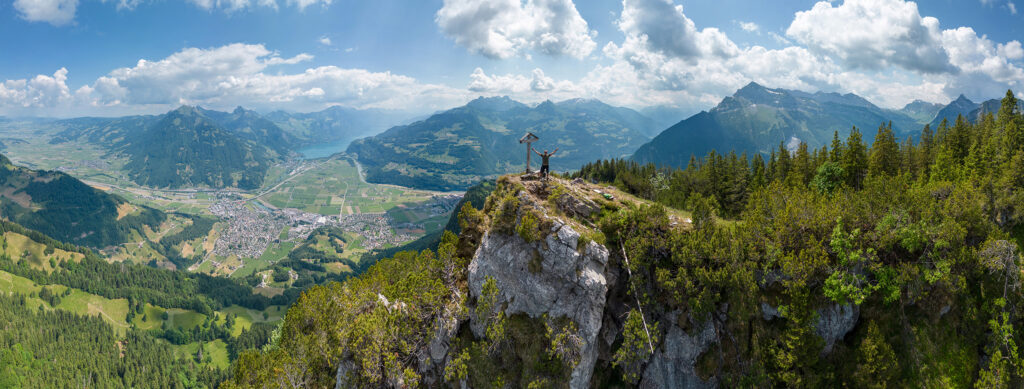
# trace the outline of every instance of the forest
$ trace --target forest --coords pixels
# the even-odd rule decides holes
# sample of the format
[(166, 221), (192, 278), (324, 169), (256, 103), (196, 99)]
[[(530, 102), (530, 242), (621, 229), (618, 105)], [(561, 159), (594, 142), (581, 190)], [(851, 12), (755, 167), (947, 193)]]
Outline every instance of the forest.
[[(629, 256), (611, 260), (627, 271), (633, 287), (619, 291), (624, 319), (608, 357), (596, 363), (592, 385), (615, 387), (638, 385), (655, 348), (675, 323), (704, 323), (721, 335), (695, 359), (694, 375), (726, 387), (950, 387), (1007, 388), (1024, 386), (1024, 361), (1017, 346), (1024, 340), (1019, 250), (1024, 222), (1024, 124), (1015, 96), (1008, 92), (999, 111), (972, 123), (962, 118), (923, 129), (918, 137), (897, 141), (888, 123), (881, 124), (871, 145), (865, 144), (858, 129), (818, 150), (780, 148), (766, 157), (710, 153), (680, 171), (616, 160), (595, 162), (582, 168), (574, 177), (611, 184), (648, 201), (619, 207), (608, 205), (582, 221), (598, 229), (588, 238)], [(557, 321), (507, 316), (493, 306), (493, 283), (476, 299), (467, 298), (466, 268), (484, 232), (517, 234), (527, 241), (544, 237), (534, 217), (516, 216), (518, 186), (502, 178), (482, 211), (463, 206), (460, 236), (447, 233), (436, 251), (406, 252), (381, 261), (355, 280), (310, 288), (289, 311), (279, 336), (261, 351), (242, 352), (226, 387), (275, 387), (297, 382), (309, 386), (333, 386), (340, 363), (351, 386), (374, 387), (398, 382), (413, 386), (445, 386), (465, 382), (474, 387), (565, 387), (566, 373), (579, 359), (564, 345), (573, 343), (572, 331)], [(448, 317), (476, 317), (487, 325), (479, 337), (462, 331), (453, 341), (441, 383), (426, 380), (416, 353), (435, 336), (435, 323)], [(828, 307), (855, 312), (856, 325), (844, 336), (827, 340), (816, 334), (816, 322)], [(678, 210), (686, 210), (687, 227), (676, 227)]]
[(144, 387), (177, 388), (183, 387), (214, 388), (224, 377), (224, 371), (201, 368), (190, 359), (177, 359), (167, 343), (149, 336), (142, 332), (131, 330), (121, 339), (101, 317), (83, 316), (60, 310), (46, 309), (42, 306), (33, 310), (27, 305), (25, 296), (0, 294), (0, 322), (5, 323), (5, 330), (0, 332), (0, 388), (32, 388), (76, 386), (98, 388), (121, 388)]

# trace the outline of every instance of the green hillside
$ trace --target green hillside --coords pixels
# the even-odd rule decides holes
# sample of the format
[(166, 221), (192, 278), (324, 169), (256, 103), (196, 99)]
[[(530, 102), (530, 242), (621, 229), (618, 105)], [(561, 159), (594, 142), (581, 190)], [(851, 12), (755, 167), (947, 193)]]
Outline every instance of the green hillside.
[(238, 107), (230, 113), (208, 110), (197, 107), (197, 111), (237, 137), (268, 147), (279, 155), (286, 155), (296, 141), (295, 137), (283, 130), (273, 122), (253, 111)]
[(273, 154), (263, 146), (236, 136), (219, 126), (193, 107), (182, 107), (163, 116), (143, 131), (133, 134), (125, 150), (130, 159), (126, 167), (131, 178), (139, 184), (151, 186), (176, 188), (186, 186), (235, 187), (252, 190), (261, 186), (266, 172), (274, 158)]
[[(449, 190), (466, 188), (486, 177), (524, 169), (526, 148), (517, 141), (527, 132), (532, 132), (541, 139), (533, 145), (538, 150), (560, 150), (552, 160), (552, 169), (559, 171), (574, 169), (596, 158), (616, 158), (626, 156), (646, 140), (653, 123), (634, 111), (610, 106), (595, 100), (571, 100), (555, 103), (547, 101), (534, 108), (505, 98), (479, 98), (462, 107), (449, 110), (408, 125), (395, 127), (377, 136), (357, 140), (350, 145), (347, 152), (356, 155), (366, 169), (367, 180), (378, 183), (387, 183), (426, 189)], [(539, 159), (533, 155), (533, 169), (539, 169)]]
[(252, 288), (233, 279), (159, 269), (128, 263), (109, 263), (89, 249), (62, 242), (9, 221), (0, 220), (0, 322), (7, 324), (0, 332), (0, 387), (59, 387), (69, 382), (80, 382), (89, 387), (182, 387), (213, 388), (225, 378), (229, 366), (243, 350), (264, 346), (284, 314), (281, 307), (296, 299), (301, 290), (297, 288), (271, 299), (254, 293)]
[(155, 228), (167, 217), (161, 212), (148, 207), (132, 205), (120, 197), (108, 194), (85, 184), (71, 176), (56, 171), (37, 171), (13, 165), (6, 157), (0, 156), (0, 216), (65, 242), (99, 248), (120, 244), (131, 240), (137, 236), (145, 236), (144, 227)]

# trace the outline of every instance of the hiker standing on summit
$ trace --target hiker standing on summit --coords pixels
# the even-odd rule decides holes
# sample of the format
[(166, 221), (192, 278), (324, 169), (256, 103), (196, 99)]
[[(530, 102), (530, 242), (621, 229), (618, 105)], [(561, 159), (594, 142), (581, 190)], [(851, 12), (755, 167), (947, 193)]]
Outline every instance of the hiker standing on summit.
[(547, 178), (549, 171), (549, 161), (550, 157), (554, 155), (558, 151), (558, 147), (555, 150), (549, 153), (546, 149), (543, 153), (537, 152), (535, 149), (534, 152), (537, 153), (542, 159), (542, 165), (540, 170), (540, 174), (542, 178)]

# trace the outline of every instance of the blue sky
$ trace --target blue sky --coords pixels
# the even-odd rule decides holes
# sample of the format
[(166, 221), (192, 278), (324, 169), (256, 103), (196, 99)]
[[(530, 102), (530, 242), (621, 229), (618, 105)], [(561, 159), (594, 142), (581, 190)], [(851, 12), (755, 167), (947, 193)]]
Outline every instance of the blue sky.
[(456, 106), (478, 95), (508, 95), (526, 102), (584, 97), (636, 108), (666, 104), (688, 111), (706, 109), (751, 80), (772, 87), (857, 93), (884, 107), (898, 107), (915, 99), (945, 103), (962, 93), (975, 100), (998, 97), (1007, 89), (1024, 90), (1022, 23), (1013, 0), (939, 0), (916, 3), (897, 0), (802, 1), (564, 0), (376, 0), (0, 0), (0, 93), (0, 114), (53, 116), (106, 115), (160, 112), (185, 103), (224, 109), (239, 105), (261, 109), (318, 110), (330, 105), (401, 109), (424, 112)]

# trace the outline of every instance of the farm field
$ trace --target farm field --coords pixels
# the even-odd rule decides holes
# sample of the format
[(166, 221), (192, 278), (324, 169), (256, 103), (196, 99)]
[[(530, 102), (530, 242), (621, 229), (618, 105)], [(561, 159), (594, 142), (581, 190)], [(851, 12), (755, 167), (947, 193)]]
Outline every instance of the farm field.
[(346, 215), (360, 213), (378, 213), (386, 211), (402, 204), (411, 205), (428, 201), (436, 192), (414, 190), (387, 185), (369, 184), (360, 180), (358, 170), (351, 160), (343, 158), (334, 158), (320, 163), (315, 167), (302, 173), (284, 185), (266, 194), (263, 199), (277, 208), (294, 208), (309, 212), (325, 215)]

